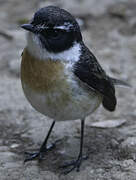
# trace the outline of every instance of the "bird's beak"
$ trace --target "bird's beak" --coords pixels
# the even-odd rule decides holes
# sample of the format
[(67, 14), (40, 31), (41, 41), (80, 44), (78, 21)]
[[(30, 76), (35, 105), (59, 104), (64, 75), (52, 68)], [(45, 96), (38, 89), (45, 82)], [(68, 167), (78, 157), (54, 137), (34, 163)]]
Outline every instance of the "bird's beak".
[(32, 24), (24, 24), (20, 26), (22, 27), (20, 28), (22, 28), (26, 30), (34, 33), (36, 29), (35, 28)]

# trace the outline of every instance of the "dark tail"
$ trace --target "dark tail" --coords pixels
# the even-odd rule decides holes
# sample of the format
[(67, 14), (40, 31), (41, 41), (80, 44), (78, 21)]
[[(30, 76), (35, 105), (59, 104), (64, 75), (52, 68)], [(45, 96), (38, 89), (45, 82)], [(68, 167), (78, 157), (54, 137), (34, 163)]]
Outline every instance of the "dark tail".
[(114, 85), (119, 85), (131, 88), (132, 86), (128, 83), (122, 80), (117, 79), (113, 78), (110, 77), (110, 78), (112, 81)]

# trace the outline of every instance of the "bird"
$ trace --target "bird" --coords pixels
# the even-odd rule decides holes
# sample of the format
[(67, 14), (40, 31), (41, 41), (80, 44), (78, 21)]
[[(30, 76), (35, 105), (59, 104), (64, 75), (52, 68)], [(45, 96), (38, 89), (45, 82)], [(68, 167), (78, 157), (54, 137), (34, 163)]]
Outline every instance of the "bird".
[(83, 156), (84, 132), (85, 120), (86, 116), (90, 115), (102, 104), (105, 109), (109, 111), (114, 111), (117, 104), (117, 100), (115, 92), (115, 85), (129, 86), (126, 82), (110, 77), (101, 66), (93, 54), (84, 43), (79, 24), (73, 16), (67, 11), (56, 6), (48, 6), (40, 9), (33, 16), (29, 23), (21, 25), (22, 28), (27, 31), (27, 44), (22, 53), (21, 68), (21, 84), (26, 98), (34, 109), (53, 120), (46, 137), (43, 143), (37, 152), (32, 153), (27, 151), (27, 155), (25, 162), (37, 159), (42, 159), (48, 150), (54, 147), (55, 143), (48, 147), (47, 144), (49, 138), (56, 121), (63, 121), (80, 119), (81, 123), (80, 148), (79, 153), (75, 160), (67, 162), (62, 166), (65, 170), (66, 174), (74, 170), (79, 171), (83, 160), (87, 159), (87, 156)]

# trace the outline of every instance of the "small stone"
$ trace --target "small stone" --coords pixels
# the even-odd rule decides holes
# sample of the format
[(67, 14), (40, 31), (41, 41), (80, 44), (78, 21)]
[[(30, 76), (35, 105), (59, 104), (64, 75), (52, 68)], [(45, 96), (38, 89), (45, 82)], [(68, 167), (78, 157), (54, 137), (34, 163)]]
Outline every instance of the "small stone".
[(12, 144), (10, 147), (14, 149), (15, 148), (19, 147), (19, 144)]
[(17, 59), (13, 60), (12, 59), (9, 63), (9, 68), (10, 72), (17, 76), (18, 77), (20, 73), (20, 61)]
[(135, 153), (136, 155), (136, 137), (128, 137), (126, 140), (121, 143), (121, 149), (127, 150), (127, 151), (131, 153)]
[(123, 119), (118, 119), (116, 120), (109, 120), (103, 121), (92, 123), (90, 125), (91, 127), (104, 128), (113, 128), (118, 127), (122, 125), (127, 121)]
[(134, 165), (135, 162), (131, 159), (127, 159), (129, 160), (124, 160), (123, 162), (123, 166), (124, 168), (128, 168)]
[(114, 140), (116, 139), (111, 139), (111, 147), (114, 149), (116, 149), (119, 145), (118, 141)]

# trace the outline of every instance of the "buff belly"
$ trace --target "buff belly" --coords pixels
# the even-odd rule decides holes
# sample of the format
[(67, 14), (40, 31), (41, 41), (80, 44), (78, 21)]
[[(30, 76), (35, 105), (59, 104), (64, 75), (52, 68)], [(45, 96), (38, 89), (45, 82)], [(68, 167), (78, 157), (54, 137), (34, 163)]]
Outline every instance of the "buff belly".
[(76, 79), (72, 74), (72, 72), (68, 72), (66, 68), (67, 66), (59, 61), (54, 62), (50, 60), (44, 61), (40, 61), (34, 58), (25, 50), (23, 54), (22, 62), (21, 67), (21, 78), (22, 86), (24, 93), (26, 97), (30, 103), (36, 110), (45, 115), (58, 121), (67, 120), (74, 120), (84, 118), (88, 115), (92, 113), (100, 104), (102, 99), (101, 96), (92, 91), (85, 90)]

